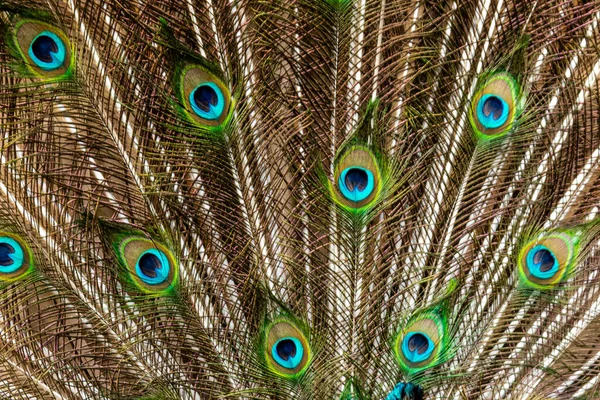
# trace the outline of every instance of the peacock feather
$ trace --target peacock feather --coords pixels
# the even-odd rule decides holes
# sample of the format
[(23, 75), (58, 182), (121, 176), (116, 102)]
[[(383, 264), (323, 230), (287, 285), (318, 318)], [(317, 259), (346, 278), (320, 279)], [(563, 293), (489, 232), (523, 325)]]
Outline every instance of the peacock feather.
[(449, 399), (599, 399), (600, 387), (600, 1), (430, 0), (0, 0), (0, 397), (7, 399), (250, 399), (358, 400)]

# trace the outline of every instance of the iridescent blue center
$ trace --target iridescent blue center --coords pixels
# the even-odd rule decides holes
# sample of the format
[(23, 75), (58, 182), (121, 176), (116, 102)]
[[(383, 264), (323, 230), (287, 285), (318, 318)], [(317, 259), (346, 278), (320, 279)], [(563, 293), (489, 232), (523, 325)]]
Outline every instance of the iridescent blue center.
[(216, 120), (221, 117), (225, 106), (225, 101), (224, 96), (220, 88), (214, 82), (206, 82), (196, 87), (190, 95), (189, 101), (194, 112), (200, 117), (207, 120)]
[(28, 53), (33, 62), (40, 68), (47, 71), (53, 70), (63, 65), (66, 57), (66, 50), (63, 42), (55, 33), (48, 31), (43, 31), (34, 38), (30, 45)]
[(427, 360), (431, 356), (435, 346), (433, 342), (425, 333), (417, 332), (409, 332), (404, 338), (402, 342), (402, 351), (405, 357), (412, 363), (418, 363)]
[(500, 127), (506, 123), (510, 110), (508, 105), (501, 97), (491, 94), (485, 94), (480, 99), (477, 105), (477, 118), (482, 126), (487, 129), (495, 129)]
[(141, 280), (146, 283), (152, 285), (160, 284), (167, 280), (170, 270), (168, 257), (161, 251), (157, 249), (151, 249), (144, 252), (138, 259), (136, 266), (136, 273)]
[(289, 369), (294, 369), (299, 365), (303, 357), (304, 351), (303, 347), (300, 341), (293, 337), (287, 337), (279, 340), (274, 344), (271, 352), (274, 360), (283, 367)]
[(367, 169), (360, 167), (349, 167), (343, 170), (339, 178), (338, 185), (342, 194), (349, 200), (356, 202), (360, 202), (370, 196), (374, 189), (374, 180), (373, 173)]
[(533, 276), (539, 279), (548, 279), (553, 277), (559, 270), (559, 264), (552, 251), (545, 246), (541, 245), (537, 245), (528, 251), (526, 262), (528, 269)]
[(17, 241), (9, 237), (3, 236), (5, 237), (0, 237), (0, 273), (8, 274), (13, 273), (19, 269), (23, 265), (24, 259), (24, 251)]
[(15, 253), (14, 247), (7, 243), (0, 243), (0, 266), (6, 266), (13, 265), (14, 261), (10, 255)]

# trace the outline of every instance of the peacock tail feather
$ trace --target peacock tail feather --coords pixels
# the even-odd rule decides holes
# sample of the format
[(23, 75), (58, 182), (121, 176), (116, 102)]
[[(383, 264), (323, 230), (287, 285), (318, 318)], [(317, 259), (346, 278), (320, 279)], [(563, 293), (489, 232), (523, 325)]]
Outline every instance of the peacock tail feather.
[(8, 399), (194, 399), (595, 399), (600, 393), (600, 1), (429, 0), (163, 0), (0, 0), (0, 397)]

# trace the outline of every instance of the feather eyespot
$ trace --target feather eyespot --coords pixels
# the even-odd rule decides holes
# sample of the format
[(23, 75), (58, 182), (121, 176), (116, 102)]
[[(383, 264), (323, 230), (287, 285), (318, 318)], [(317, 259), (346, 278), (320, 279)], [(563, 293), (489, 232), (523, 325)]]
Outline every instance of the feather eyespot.
[(374, 177), (372, 172), (365, 168), (357, 166), (346, 167), (341, 173), (338, 182), (338, 186), (343, 196), (349, 200), (357, 203), (369, 197), (373, 193), (374, 187)]
[(304, 349), (302, 344), (296, 337), (283, 337), (274, 344), (271, 349), (271, 354), (275, 362), (282, 367), (289, 369), (293, 369), (297, 367), (302, 360), (304, 353)]
[(32, 270), (33, 266), (32, 259), (33, 259), (31, 251), (20, 238), (15, 235), (3, 232), (0, 232), (0, 281), (11, 282), (24, 276)]
[(545, 235), (529, 242), (521, 250), (518, 263), (519, 274), (523, 283), (531, 287), (539, 289), (550, 288), (555, 286), (564, 279), (570, 268), (573, 263), (576, 251), (576, 244), (577, 240), (566, 233), (559, 232), (551, 234)]
[(395, 349), (396, 357), (402, 369), (407, 373), (412, 373), (429, 368), (439, 363), (445, 351), (447, 337), (446, 330), (446, 321), (434, 312), (427, 312), (412, 319), (397, 337), (395, 343)]
[(166, 254), (162, 251), (156, 248), (152, 248), (143, 252), (139, 257), (136, 264), (136, 275), (145, 283), (151, 285), (160, 285), (168, 279), (170, 270), (170, 263)]
[(225, 105), (224, 95), (220, 88), (214, 82), (206, 82), (197, 86), (192, 92), (189, 99), (192, 109), (196, 115), (197, 115), (201, 118), (208, 120), (217, 120), (223, 113)]
[(185, 106), (184, 108), (186, 113), (193, 122), (210, 129), (215, 129), (221, 127), (227, 120), (231, 113), (231, 97), (229, 91), (223, 82), (212, 73), (203, 67), (196, 65), (192, 65), (185, 68), (181, 76), (180, 88), (182, 101)]
[(52, 32), (45, 30), (36, 36), (31, 43), (28, 52), (30, 57), (38, 67), (46, 71), (51, 71), (63, 65), (66, 57), (66, 51), (64, 43), (57, 35)]
[(417, 332), (408, 332), (402, 340), (402, 353), (410, 363), (418, 363), (427, 360), (431, 355), (435, 349), (436, 345), (426, 332), (415, 331)]
[(305, 335), (294, 325), (286, 320), (278, 320), (273, 323), (267, 328), (265, 340), (265, 357), (270, 370), (274, 372), (278, 375), (287, 378), (298, 378), (306, 371), (311, 359), (311, 353), (309, 345)]
[(507, 133), (514, 127), (515, 121), (520, 113), (520, 106), (518, 98), (519, 94), (519, 86), (515, 79), (508, 73), (497, 73), (487, 79), (483, 86), (479, 89), (473, 98), (469, 112), (469, 119), (472, 127), (476, 134), (483, 138), (490, 138), (502, 136)]
[(119, 261), (125, 268), (134, 285), (140, 290), (146, 293), (159, 293), (172, 290), (177, 280), (178, 272), (178, 265), (172, 253), (164, 246), (146, 238), (133, 236), (122, 239), (116, 248), (117, 257)]
[(502, 97), (494, 94), (485, 94), (477, 101), (477, 118), (480, 124), (486, 129), (495, 129), (500, 127), (505, 124), (508, 118), (510, 107)]
[(37, 76), (48, 78), (56, 78), (65, 74), (69, 71), (71, 62), (71, 53), (69, 41), (64, 33), (56, 27), (42, 22), (26, 19), (18, 22), (14, 28), (14, 43), (18, 52), (25, 60), (29, 69)]
[(381, 189), (380, 187), (381, 183), (380, 172), (377, 160), (374, 154), (366, 148), (361, 146), (355, 146), (343, 155), (336, 164), (334, 176), (334, 183), (333, 188), (335, 196), (339, 203), (347, 208), (358, 209), (371, 205), (376, 199)]

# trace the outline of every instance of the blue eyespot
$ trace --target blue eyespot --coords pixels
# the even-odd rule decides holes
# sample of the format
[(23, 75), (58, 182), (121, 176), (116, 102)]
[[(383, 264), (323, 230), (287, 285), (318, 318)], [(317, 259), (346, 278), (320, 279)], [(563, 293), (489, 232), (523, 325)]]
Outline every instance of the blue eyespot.
[(431, 339), (426, 334), (419, 332), (410, 332), (403, 338), (402, 345), (402, 351), (407, 360), (413, 363), (418, 363), (428, 359), (434, 351), (435, 345)]
[(166, 255), (161, 251), (157, 249), (149, 249), (140, 255), (137, 262), (135, 270), (139, 278), (144, 282), (151, 285), (157, 285), (166, 281), (170, 273), (169, 261)]
[(30, 44), (28, 53), (30, 57), (39, 68), (48, 71), (53, 70), (60, 67), (64, 64), (66, 56), (66, 50), (63, 41), (54, 33), (46, 30), (37, 35)]
[(505, 124), (508, 118), (510, 109), (506, 101), (500, 97), (493, 94), (484, 94), (479, 100), (477, 107), (477, 116), (480, 123), (485, 129), (495, 129), (500, 127)]
[(349, 167), (343, 170), (339, 178), (338, 185), (342, 194), (349, 200), (356, 202), (359, 202), (369, 197), (374, 189), (374, 180), (373, 173), (366, 168), (358, 167)]
[(7, 274), (13, 273), (23, 266), (23, 264), (25, 257), (24, 251), (20, 244), (15, 240), (9, 237), (3, 236), (5, 237), (0, 237), (0, 273)]
[(272, 348), (272, 356), (275, 361), (284, 368), (291, 369), (297, 368), (303, 358), (304, 352), (303, 346), (299, 340), (293, 337), (286, 337), (277, 341)]
[(559, 264), (553, 252), (547, 247), (543, 245), (536, 245), (528, 252), (526, 260), (529, 271), (535, 277), (539, 279), (548, 279), (553, 277), (559, 270)]
[(225, 99), (222, 91), (214, 82), (205, 82), (196, 87), (191, 93), (189, 99), (192, 109), (199, 117), (208, 120), (217, 120), (223, 113), (225, 106)]

